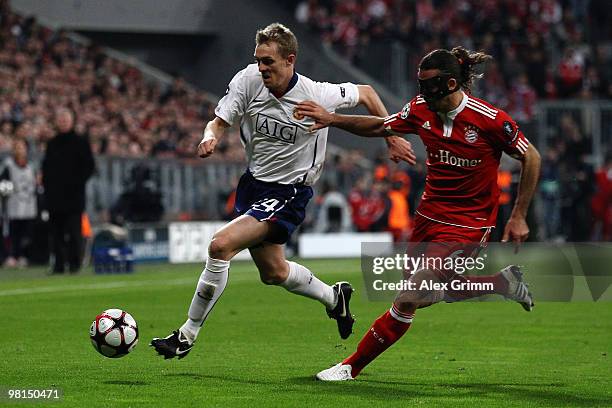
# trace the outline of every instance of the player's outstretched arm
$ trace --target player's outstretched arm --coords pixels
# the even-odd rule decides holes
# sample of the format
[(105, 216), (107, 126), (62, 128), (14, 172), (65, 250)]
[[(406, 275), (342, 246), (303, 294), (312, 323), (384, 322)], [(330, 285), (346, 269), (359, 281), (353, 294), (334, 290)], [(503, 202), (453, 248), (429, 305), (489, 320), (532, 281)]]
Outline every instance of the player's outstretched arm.
[(296, 114), (313, 118), (316, 123), (309, 128), (310, 132), (331, 126), (339, 128), (360, 136), (367, 137), (385, 137), (389, 148), (390, 158), (395, 161), (403, 160), (411, 164), (416, 164), (416, 158), (410, 142), (398, 136), (394, 138), (384, 127), (384, 118), (375, 116), (355, 115), (346, 115), (329, 112), (315, 102), (311, 101), (306, 101), (299, 103), (296, 107)]
[(208, 122), (205, 128), (203, 138), (199, 144), (197, 148), (198, 156), (202, 158), (206, 158), (210, 156), (214, 151), (217, 144), (225, 133), (225, 131), (230, 125), (218, 117), (215, 117), (214, 119)]
[(540, 164), (541, 160), (539, 152), (530, 144), (521, 161), (522, 163), (521, 173), (517, 195), (511, 215), (505, 227), (502, 242), (506, 242), (511, 241), (515, 243), (517, 251), (519, 245), (527, 239), (529, 234), (529, 230), (526, 219), (528, 209), (536, 188), (540, 172)]
[(308, 130), (312, 132), (326, 127), (333, 126), (364, 137), (385, 137), (389, 135), (384, 127), (384, 120), (382, 117), (359, 115), (347, 115), (329, 112), (314, 101), (302, 101), (296, 107), (296, 114), (310, 117), (316, 121)]
[[(403, 160), (412, 165), (416, 164), (416, 158), (410, 142), (399, 136), (390, 134), (386, 131), (384, 136), (388, 149), (389, 159), (397, 163)], [(374, 88), (369, 85), (357, 85), (359, 92), (359, 104), (364, 105), (370, 114), (379, 117), (386, 117), (389, 115), (387, 110), (379, 96), (374, 89)]]

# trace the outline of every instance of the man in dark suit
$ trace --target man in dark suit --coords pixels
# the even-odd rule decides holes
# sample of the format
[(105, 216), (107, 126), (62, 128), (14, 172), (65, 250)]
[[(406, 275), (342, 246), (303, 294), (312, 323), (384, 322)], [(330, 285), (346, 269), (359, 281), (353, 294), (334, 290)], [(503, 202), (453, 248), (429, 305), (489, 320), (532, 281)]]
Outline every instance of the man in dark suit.
[(56, 111), (55, 118), (57, 132), (54, 138), (49, 141), (42, 164), (43, 182), (46, 205), (49, 212), (52, 241), (52, 251), (54, 256), (53, 273), (63, 273), (67, 259), (70, 272), (75, 273), (79, 271), (81, 264), (80, 258), (82, 241), (81, 224), (81, 219), (85, 206), (85, 189), (86, 183), (93, 173), (95, 168), (94, 158), (88, 140), (76, 134), (73, 129), (74, 125), (74, 115), (69, 109), (61, 108)]

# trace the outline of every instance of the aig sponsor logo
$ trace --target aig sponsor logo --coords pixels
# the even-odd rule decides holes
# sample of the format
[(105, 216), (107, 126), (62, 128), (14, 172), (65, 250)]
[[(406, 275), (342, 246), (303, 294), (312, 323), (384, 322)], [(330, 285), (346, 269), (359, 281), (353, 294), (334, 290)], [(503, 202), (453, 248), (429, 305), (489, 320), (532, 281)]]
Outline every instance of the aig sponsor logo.
[(295, 143), (298, 127), (297, 125), (280, 121), (278, 119), (259, 113), (258, 112), (256, 120), (256, 132), (286, 143), (294, 144)]

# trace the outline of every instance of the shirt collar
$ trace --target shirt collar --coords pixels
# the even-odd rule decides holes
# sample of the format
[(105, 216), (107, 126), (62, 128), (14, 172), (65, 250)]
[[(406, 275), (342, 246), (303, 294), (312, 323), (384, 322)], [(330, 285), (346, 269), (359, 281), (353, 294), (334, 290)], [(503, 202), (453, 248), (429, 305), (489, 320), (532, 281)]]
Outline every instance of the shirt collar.
[(284, 93), (285, 94), (287, 93), (297, 84), (298, 80), (298, 76), (297, 72), (294, 71), (293, 75), (289, 83), (287, 88)]
[(440, 114), (443, 116), (452, 120), (454, 120), (457, 115), (464, 109), (467, 103), (469, 98), (465, 92), (461, 91), (462, 95), (462, 100), (458, 106), (454, 109), (448, 112)]
[(277, 96), (274, 93), (270, 92), (278, 99), (279, 99), (283, 97), (285, 95), (291, 90), (292, 90), (295, 85), (297, 84), (299, 75), (294, 71), (292, 78), (290, 80), (286, 89), (281, 95)]

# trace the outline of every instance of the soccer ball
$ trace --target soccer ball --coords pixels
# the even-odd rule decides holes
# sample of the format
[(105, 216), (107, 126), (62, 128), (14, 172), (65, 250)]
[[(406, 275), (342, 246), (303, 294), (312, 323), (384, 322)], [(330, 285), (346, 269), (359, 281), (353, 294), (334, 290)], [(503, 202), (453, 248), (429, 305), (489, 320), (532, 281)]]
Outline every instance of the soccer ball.
[(108, 309), (98, 315), (92, 323), (89, 332), (92, 345), (99, 353), (107, 357), (114, 358), (123, 357), (132, 351), (138, 342), (138, 330), (136, 320), (128, 313), (119, 309)]

